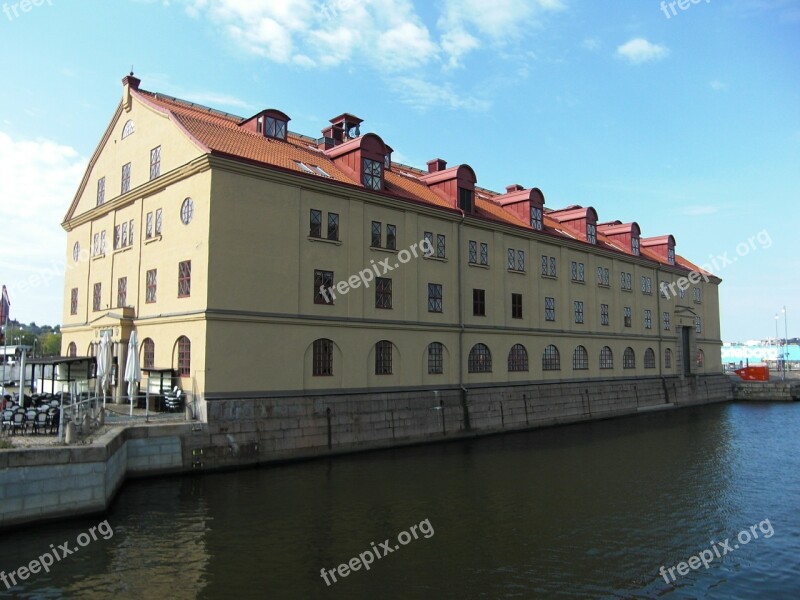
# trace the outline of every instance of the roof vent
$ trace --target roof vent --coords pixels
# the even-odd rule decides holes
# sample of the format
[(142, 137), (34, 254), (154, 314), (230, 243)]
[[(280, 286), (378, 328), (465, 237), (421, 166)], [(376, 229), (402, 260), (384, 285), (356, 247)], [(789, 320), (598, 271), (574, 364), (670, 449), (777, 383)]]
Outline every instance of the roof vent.
[(427, 162), (428, 170), (429, 173), (434, 173), (445, 170), (447, 166), (447, 164), (445, 160), (439, 158), (435, 158)]

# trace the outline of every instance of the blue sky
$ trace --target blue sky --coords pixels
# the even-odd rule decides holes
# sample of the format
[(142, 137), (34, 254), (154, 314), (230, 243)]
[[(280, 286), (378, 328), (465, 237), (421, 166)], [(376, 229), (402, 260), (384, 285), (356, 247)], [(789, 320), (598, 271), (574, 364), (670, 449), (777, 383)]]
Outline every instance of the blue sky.
[(800, 237), (797, 232), (800, 179), (800, 0), (685, 0), (685, 9), (655, 0), (401, 0), (227, 0), (117, 1), (39, 0), (26, 13), (18, 3), (0, 0), (0, 219), (2, 246), (0, 281), (9, 287), (13, 317), (29, 322), (61, 321), (65, 235), (59, 226), (87, 162), (121, 97), (121, 78), (133, 67), (144, 87), (245, 116), (271, 106), (289, 114), (291, 130), (315, 136), (333, 116), (349, 111), (364, 119), (363, 131), (375, 131), (395, 149), (395, 160), (422, 167), (434, 156), (473, 166), (481, 186), (499, 190), (512, 183), (541, 187), (550, 208), (576, 203), (595, 206), (601, 220), (637, 220), (644, 236), (674, 234), (678, 253), (701, 265), (716, 256), (721, 278), (722, 338), (732, 341), (775, 336), (775, 312), (787, 305), (790, 335), (800, 335)]

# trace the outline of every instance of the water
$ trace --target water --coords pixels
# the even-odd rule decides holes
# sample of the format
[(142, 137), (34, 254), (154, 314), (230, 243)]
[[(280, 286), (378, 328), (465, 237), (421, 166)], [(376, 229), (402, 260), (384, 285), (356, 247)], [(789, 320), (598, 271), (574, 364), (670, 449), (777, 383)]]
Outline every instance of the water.
[[(17, 586), (0, 597), (37, 598), (274, 598), (279, 599), (644, 598), (795, 599), (800, 597), (800, 404), (723, 404), (453, 443), (403, 449), (214, 475), (129, 481), (107, 515), (4, 533), (0, 542), (0, 568), (9, 572), (68, 540), (73, 547), (79, 535), (106, 518), (114, 536), (102, 537)], [(754, 525), (759, 537), (719, 558), (669, 584), (658, 573), (729, 538), (732, 548), (739, 532)], [(319, 569), (333, 569), (390, 538), (390, 548), (398, 544), (397, 535), (417, 524), (417, 537), (378, 560), (326, 586)]]

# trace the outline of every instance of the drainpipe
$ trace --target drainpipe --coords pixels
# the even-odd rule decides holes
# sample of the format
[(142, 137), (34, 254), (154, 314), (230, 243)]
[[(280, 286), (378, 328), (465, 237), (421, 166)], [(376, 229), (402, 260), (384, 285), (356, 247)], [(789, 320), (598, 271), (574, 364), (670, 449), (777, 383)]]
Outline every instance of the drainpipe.
[(465, 430), (470, 431), (471, 427), (467, 403), (467, 395), (468, 391), (464, 384), (463, 377), (463, 339), (465, 331), (463, 308), (462, 269), (462, 230), (466, 215), (465, 210), (458, 208), (461, 214), (461, 218), (458, 224), (457, 237), (457, 273), (458, 305), (459, 327), (458, 356), (459, 356), (458, 364), (459, 376), (458, 374), (459, 387), (461, 391), (461, 402), (463, 414)]

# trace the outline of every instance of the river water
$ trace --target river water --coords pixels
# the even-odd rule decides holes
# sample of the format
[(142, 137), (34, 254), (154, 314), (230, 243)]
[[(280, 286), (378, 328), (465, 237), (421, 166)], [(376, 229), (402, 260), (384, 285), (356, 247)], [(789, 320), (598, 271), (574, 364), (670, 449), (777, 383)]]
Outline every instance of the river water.
[[(399, 449), (234, 472), (127, 482), (107, 515), (5, 532), (0, 540), (0, 569), (10, 572), (67, 541), (69, 548), (83, 547), (8, 590), (0, 582), (0, 597), (37, 598), (161, 598), (370, 599), (641, 598), (800, 599), (800, 404), (717, 404), (713, 405), (450, 443)], [(356, 570), (335, 569), (361, 554)], [(86, 532), (96, 526), (94, 541)]]

